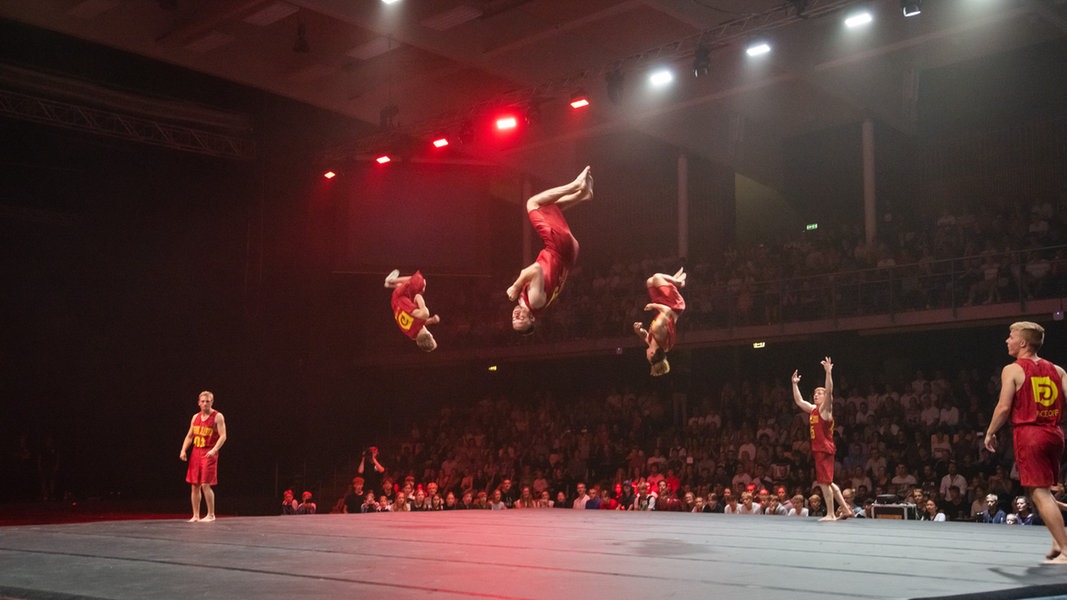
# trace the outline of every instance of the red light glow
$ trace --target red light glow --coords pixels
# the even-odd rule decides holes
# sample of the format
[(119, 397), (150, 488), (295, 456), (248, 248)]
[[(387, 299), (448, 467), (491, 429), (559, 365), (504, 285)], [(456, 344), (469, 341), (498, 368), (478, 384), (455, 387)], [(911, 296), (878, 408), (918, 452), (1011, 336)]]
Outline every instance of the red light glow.
[(518, 126), (518, 121), (516, 117), (510, 115), (501, 117), (496, 120), (496, 126), (498, 130), (505, 130), (514, 129)]
[(433, 141), (433, 146), (436, 148), (441, 148), (449, 145), (449, 141), (445, 138), (438, 138)]
[(586, 107), (590, 104), (589, 100), (583, 97), (579, 97), (581, 98), (576, 98), (570, 102), (570, 106), (574, 109), (578, 109)]
[(324, 179), (332, 179), (336, 177), (336, 173), (332, 171), (328, 171), (323, 174)]
[(378, 164), (385, 164), (392, 161), (390, 157), (386, 155), (382, 155), (375, 159)]

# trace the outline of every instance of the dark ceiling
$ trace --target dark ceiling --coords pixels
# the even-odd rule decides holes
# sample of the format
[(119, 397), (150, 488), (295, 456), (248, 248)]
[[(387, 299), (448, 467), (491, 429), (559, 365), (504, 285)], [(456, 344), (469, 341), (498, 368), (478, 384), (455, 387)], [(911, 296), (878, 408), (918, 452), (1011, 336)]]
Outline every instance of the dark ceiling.
[[(423, 145), (438, 131), (455, 134), (457, 127), (493, 108), (511, 104), (536, 109), (536, 120), (520, 145), (487, 148), (472, 144), (452, 150), (453, 157), (502, 164), (554, 179), (572, 170), (579, 140), (632, 130), (719, 163), (773, 187), (781, 187), (784, 140), (869, 118), (909, 136), (921, 131), (920, 87), (937, 85), (948, 67), (988, 63), (1021, 49), (1051, 45), (1062, 50), (1067, 34), (1067, 3), (1063, 0), (927, 0), (921, 15), (905, 19), (899, 1), (784, 0), (402, 0), (389, 6), (375, 0), (37, 0), (0, 3), (0, 17), (47, 29), (283, 96), (353, 119), (341, 143), (333, 140), (322, 151), (330, 157), (362, 158), (400, 137)], [(650, 93), (643, 81), (648, 70), (660, 63), (675, 68), (676, 84), (663, 92)], [(772, 41), (774, 52), (758, 60), (745, 57), (743, 45), (761, 35)], [(841, 20), (858, 7), (870, 9), (875, 21), (857, 30), (845, 29)], [(566, 102), (576, 88), (585, 88), (594, 103), (580, 115), (571, 114)], [(693, 77), (694, 52), (702, 46), (711, 50), (707, 76)], [(609, 99), (605, 78), (612, 72), (622, 73), (624, 85), (616, 103)], [(382, 132), (383, 108), (397, 107), (389, 128)]]

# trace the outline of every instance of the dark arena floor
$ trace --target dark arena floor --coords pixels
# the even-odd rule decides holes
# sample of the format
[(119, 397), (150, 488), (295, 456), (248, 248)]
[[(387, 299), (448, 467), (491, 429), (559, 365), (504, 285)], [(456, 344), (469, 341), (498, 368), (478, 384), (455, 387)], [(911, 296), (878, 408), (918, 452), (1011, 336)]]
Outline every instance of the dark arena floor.
[(177, 519), (146, 519), (0, 527), (0, 599), (371, 598), (661, 598), (742, 599), (785, 598), (792, 600), (935, 598), (1067, 598), (1067, 566), (1041, 564), (1051, 542), (1045, 528), (869, 519), (827, 523), (805, 518), (561, 510), (514, 510), (348, 515), (221, 517), (213, 523), (190, 523)]

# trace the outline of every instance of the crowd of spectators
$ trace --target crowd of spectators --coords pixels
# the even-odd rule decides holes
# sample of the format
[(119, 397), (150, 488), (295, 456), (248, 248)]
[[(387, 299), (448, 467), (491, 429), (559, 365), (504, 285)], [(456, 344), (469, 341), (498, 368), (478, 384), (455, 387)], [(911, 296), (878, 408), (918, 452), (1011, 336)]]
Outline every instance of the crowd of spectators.
[[(415, 510), (562, 508), (712, 512), (806, 516), (825, 516), (825, 508), (814, 475), (806, 415), (794, 412), (786, 376), (772, 381), (743, 380), (724, 385), (715, 396), (678, 408), (679, 396), (643, 390), (576, 391), (573, 397), (560, 398), (546, 392), (520, 398), (501, 396), (441, 407), (437, 414), (416, 422), (399, 439), (383, 441), (381, 472), (363, 470), (333, 511), (351, 513)], [(883, 384), (853, 383), (842, 374), (835, 388), (836, 479), (850, 505), (840, 516), (871, 516), (878, 504), (915, 504), (915, 518), (931, 520), (1034, 523), (1017, 478), (1011, 453), (990, 454), (981, 439), (996, 396), (998, 381), (963, 368), (951, 379), (942, 371), (916, 372), (911, 380)]]

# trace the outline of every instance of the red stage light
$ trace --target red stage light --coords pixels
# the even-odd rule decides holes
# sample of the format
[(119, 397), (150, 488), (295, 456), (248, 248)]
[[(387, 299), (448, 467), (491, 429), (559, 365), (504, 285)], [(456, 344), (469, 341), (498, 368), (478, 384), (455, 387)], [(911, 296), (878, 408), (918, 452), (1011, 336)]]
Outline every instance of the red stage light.
[(577, 97), (571, 100), (570, 105), (573, 109), (578, 109), (583, 108), (589, 106), (590, 103), (588, 99), (584, 97)]
[(328, 171), (323, 174), (323, 178), (330, 179), (336, 177), (336, 173), (332, 171)]
[(508, 115), (497, 118), (496, 123), (497, 130), (507, 130), (516, 128), (518, 124), (518, 119), (513, 115)]
[(391, 161), (391, 158), (387, 155), (382, 155), (375, 159), (378, 164), (385, 164)]
[(433, 141), (433, 146), (436, 148), (441, 148), (450, 144), (446, 138), (438, 138)]

